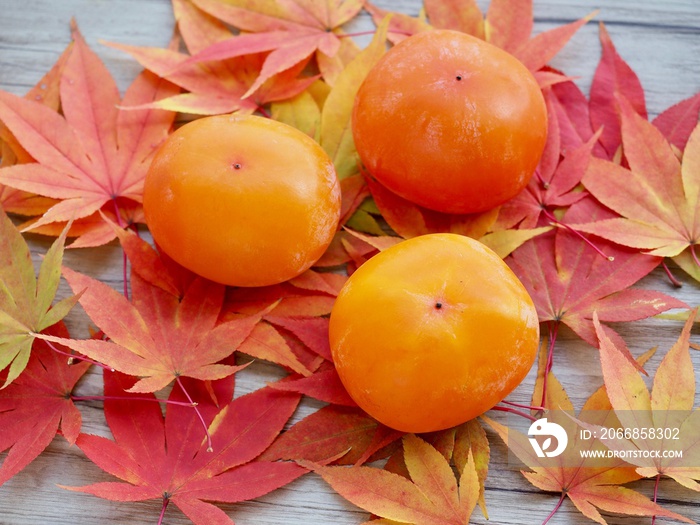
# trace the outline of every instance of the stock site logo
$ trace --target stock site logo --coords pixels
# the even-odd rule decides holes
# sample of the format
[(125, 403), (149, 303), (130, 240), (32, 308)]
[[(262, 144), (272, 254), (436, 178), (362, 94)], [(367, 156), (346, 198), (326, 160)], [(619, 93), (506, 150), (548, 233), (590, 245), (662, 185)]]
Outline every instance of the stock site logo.
[[(568, 442), (568, 437), (564, 428), (556, 423), (548, 421), (546, 417), (532, 423), (528, 431), (529, 440), (537, 456), (541, 458), (546, 457), (556, 457), (563, 453), (567, 446)], [(554, 437), (556, 444), (552, 451), (553, 441)], [(537, 437), (544, 438), (541, 444)]]

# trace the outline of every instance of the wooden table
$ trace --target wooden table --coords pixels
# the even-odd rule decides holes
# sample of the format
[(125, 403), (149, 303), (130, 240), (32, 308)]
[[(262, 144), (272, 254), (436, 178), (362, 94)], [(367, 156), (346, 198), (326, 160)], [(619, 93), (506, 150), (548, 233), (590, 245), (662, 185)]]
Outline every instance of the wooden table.
[[(135, 45), (166, 46), (174, 23), (168, 0), (2, 0), (0, 15), (0, 89), (23, 95), (48, 70), (70, 39), (69, 20), (74, 16), (89, 44), (98, 52), (123, 91), (140, 69), (129, 56), (97, 43), (101, 39)], [(596, 8), (602, 8), (596, 20), (604, 20), (620, 54), (638, 74), (646, 91), (648, 109), (652, 117), (676, 102), (700, 91), (700, 2), (696, 0), (535, 0), (535, 33), (578, 19)], [(0, 525), (156, 524), (161, 502), (115, 503), (57, 488), (55, 484), (82, 485), (110, 478), (87, 460), (80, 450), (57, 437), (39, 458), (0, 489)], [(222, 508), (239, 524), (357, 524), (367, 519), (367, 514), (343, 500), (315, 475), (309, 475), (257, 501)], [(555, 504), (558, 497), (537, 491), (518, 474), (507, 469), (505, 447), (492, 433), (492, 459), (485, 492), (492, 524), (540, 524)], [(577, 407), (603, 382), (596, 351), (576, 338), (570, 331), (562, 330), (554, 368)], [(580, 85), (586, 93), (599, 57), (598, 26), (591, 22), (580, 31), (551, 64), (578, 78)], [(103, 248), (69, 251), (64, 264), (122, 289), (120, 247), (111, 244)], [(680, 322), (649, 320), (618, 327), (635, 355), (658, 344), (662, 355), (679, 335)], [(663, 480), (660, 489), (663, 505), (700, 522), (700, 496)], [(700, 304), (700, 286), (689, 282), (675, 291), (659, 269), (638, 286), (661, 290), (694, 305)], [(275, 367), (259, 363), (239, 376), (239, 393), (244, 393), (281, 374)], [(81, 404), (85, 431), (109, 436), (99, 402)], [(589, 523), (568, 501), (549, 523), (556, 524)], [(417, 15), (420, 7), (419, 0), (376, 0), (378, 6)], [(100, 394), (100, 372), (92, 371), (78, 389), (80, 394)], [(75, 337), (86, 336), (87, 319), (81, 313), (73, 313), (69, 321)], [(534, 379), (532, 374), (509, 399), (527, 403)], [(36, 262), (50, 244), (44, 239), (29, 235)], [(170, 525), (190, 523), (177, 509), (169, 508), (164, 522)], [(369, 16), (363, 13), (351, 26), (354, 32), (373, 28)], [(608, 523), (625, 524), (650, 523), (649, 519), (611, 517)], [(650, 496), (653, 481), (641, 481), (631, 486)], [(321, 406), (317, 403), (305, 402), (296, 419)], [(657, 355), (647, 367), (653, 373), (661, 358)], [(471, 522), (486, 523), (477, 509)], [(695, 367), (700, 372), (700, 353), (694, 352)], [(60, 290), (61, 297), (69, 292), (65, 283)], [(489, 1), (479, 0), (483, 8)]]

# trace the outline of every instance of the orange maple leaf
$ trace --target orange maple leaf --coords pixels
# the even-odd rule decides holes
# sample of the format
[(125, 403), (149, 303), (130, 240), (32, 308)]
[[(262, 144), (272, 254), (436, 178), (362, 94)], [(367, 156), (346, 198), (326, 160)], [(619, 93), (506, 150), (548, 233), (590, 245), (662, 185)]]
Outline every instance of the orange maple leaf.
[[(544, 423), (560, 425), (569, 439), (563, 454), (553, 457), (541, 457), (535, 451), (528, 436), (514, 428), (510, 428), (485, 416), (481, 416), (506, 444), (510, 450), (528, 469), (520, 471), (530, 483), (543, 491), (559, 493), (560, 497), (555, 507), (543, 523), (547, 523), (568, 497), (580, 512), (588, 518), (603, 525), (607, 523), (599, 511), (638, 516), (663, 516), (693, 523), (682, 516), (664, 509), (641, 494), (622, 485), (637, 480), (642, 477), (635, 469), (619, 457), (602, 462), (593, 455), (605, 448), (598, 440), (585, 438), (579, 433), (577, 423), (573, 416), (574, 408), (564, 388), (552, 372), (548, 371), (546, 345), (543, 343), (538, 366), (538, 377), (533, 395), (533, 403), (539, 404), (544, 392), (545, 399), (542, 404), (546, 410)], [(618, 423), (613, 413), (603, 386), (585, 402), (581, 415), (588, 410), (591, 419), (611, 427)], [(620, 352), (620, 361), (625, 361), (629, 367), (637, 371)]]
[[(61, 200), (27, 229), (34, 229), (57, 222), (88, 218), (104, 207), (121, 221), (123, 214), (134, 215), (134, 208), (140, 208), (143, 182), (152, 153), (168, 133), (174, 118), (174, 113), (154, 110), (134, 112), (125, 112), (118, 109), (119, 104), (134, 105), (152, 101), (173, 93), (176, 87), (147, 73), (138, 76), (121, 101), (116, 84), (102, 62), (89, 48), (75, 26), (73, 32), (74, 46), (65, 66), (61, 80), (61, 100), (64, 117), (40, 103), (0, 91), (0, 118), (26, 150), (37, 162), (12, 166), (0, 169), (0, 183), (19, 189)], [(92, 221), (73, 246), (83, 246), (104, 244), (114, 238), (114, 228), (99, 219)]]
[(621, 245), (646, 250), (650, 255), (666, 257), (680, 257), (697, 271), (700, 264), (695, 248), (700, 242), (700, 125), (696, 126), (687, 143), (682, 162), (676, 156), (670, 144), (655, 126), (637, 113), (627, 100), (621, 97), (619, 104), (622, 120), (622, 136), (623, 150), (630, 169), (605, 160), (593, 159), (583, 179), (583, 184), (594, 197), (622, 216), (599, 221), (576, 225), (576, 229), (598, 235)]
[[(0, 184), (0, 203), (7, 213), (31, 216), (40, 215), (47, 211), (55, 202), (54, 200), (6, 186)], [(61, 75), (73, 44), (69, 44), (53, 66), (27, 94), (24, 98), (42, 103), (55, 111), (59, 110), (60, 105), (59, 88)], [(11, 166), (18, 163), (34, 162), (34, 160), (19, 143), (12, 133), (0, 121), (0, 168)]]
[(377, 468), (362, 466), (347, 467), (314, 465), (308, 462), (299, 462), (304, 466), (312, 468), (342, 496), (354, 504), (385, 519), (398, 522), (425, 525), (462, 525), (468, 521), (478, 501), (480, 484), (474, 459), (471, 453), (460, 475), (459, 484), (448, 462), (439, 451), (427, 442), (412, 434), (407, 434), (403, 439), (404, 459), (411, 479)]
[(244, 97), (253, 93), (269, 78), (306, 60), (313, 55), (324, 78), (331, 84), (344, 67), (344, 55), (353, 53), (354, 44), (349, 38), (342, 38), (340, 27), (351, 19), (362, 9), (363, 0), (345, 0), (340, 2), (329, 0), (315, 1), (271, 0), (264, 3), (250, 0), (192, 0), (196, 5), (208, 13), (238, 28), (245, 33), (214, 44), (196, 54), (192, 60), (198, 62), (227, 59), (252, 53), (269, 52), (258, 77)]
[[(299, 76), (306, 66), (309, 59), (299, 61), (293, 66), (269, 78), (253, 91), (249, 90), (257, 80), (269, 53), (265, 52), (252, 53), (234, 57), (225, 60), (209, 61), (205, 63), (192, 62), (189, 55), (169, 49), (142, 47), (111, 43), (106, 44), (129, 53), (146, 69), (188, 91), (150, 103), (129, 107), (128, 109), (158, 108), (178, 112), (203, 115), (211, 115), (235, 112), (251, 113), (255, 111), (265, 112), (264, 106), (268, 103), (292, 98), (303, 91), (316, 80), (319, 76)], [(174, 8), (179, 30), (189, 51), (195, 54), (210, 46), (229, 39), (234, 36), (221, 22), (185, 0), (174, 0)]]
[[(696, 384), (689, 348), (690, 333), (698, 309), (691, 312), (679, 338), (663, 359), (656, 372), (651, 393), (636, 369), (624, 359), (612, 341), (600, 330), (600, 326), (595, 319), (601, 350), (601, 365), (606, 388), (611, 404), (623, 428), (638, 429), (638, 435), (623, 436), (612, 436), (602, 442), (610, 449), (630, 457), (629, 462), (637, 466), (636, 472), (645, 478), (668, 476), (686, 487), (700, 493), (700, 410), (694, 408)], [(680, 457), (654, 457), (655, 451), (668, 451), (681, 452)], [(599, 431), (595, 426), (582, 424), (587, 428)], [(639, 454), (640, 451), (650, 453), (647, 455)]]

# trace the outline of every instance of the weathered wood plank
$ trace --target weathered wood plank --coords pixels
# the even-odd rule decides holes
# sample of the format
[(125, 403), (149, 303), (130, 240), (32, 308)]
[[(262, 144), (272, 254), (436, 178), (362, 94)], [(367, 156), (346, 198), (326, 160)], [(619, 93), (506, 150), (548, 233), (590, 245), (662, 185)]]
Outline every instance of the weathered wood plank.
[[(102, 57), (123, 91), (140, 69), (127, 55), (98, 43), (103, 40), (139, 45), (165, 46), (171, 36), (173, 19), (168, 0), (61, 0), (4, 0), (0, 17), (3, 29), (0, 35), (0, 89), (22, 95), (49, 69), (69, 40), (69, 20), (74, 16), (89, 44)], [(700, 90), (700, 3), (695, 0), (620, 0), (602, 3), (591, 0), (535, 0), (535, 33), (572, 21), (600, 7), (596, 20), (604, 20), (619, 51), (637, 73), (647, 93), (647, 102), (651, 115)], [(0, 523), (9, 525), (128, 524), (155, 524), (161, 503), (118, 504), (61, 489), (55, 485), (77, 486), (110, 479), (76, 449), (57, 437), (47, 451), (25, 470), (0, 489)], [(358, 524), (368, 516), (341, 499), (322, 481), (311, 474), (268, 496), (246, 504), (223, 507), (237, 523), (274, 524)], [(491, 469), (487, 484), (487, 500), (492, 524), (519, 525), (541, 522), (556, 502), (556, 495), (539, 493), (507, 465), (505, 447), (490, 433), (493, 449)], [(555, 364), (556, 373), (567, 388), (574, 404), (578, 407), (602, 382), (596, 351), (580, 341), (568, 330), (561, 330)], [(579, 84), (587, 92), (598, 58), (597, 24), (592, 23), (581, 29), (552, 64), (572, 75), (580, 76)], [(122, 282), (120, 249), (114, 245), (98, 249), (67, 252), (66, 265), (102, 280), (119, 289)], [(620, 331), (636, 355), (658, 343), (661, 353), (669, 348), (679, 333), (680, 323), (652, 320), (621, 326)], [(700, 521), (700, 504), (696, 494), (664, 480), (660, 489), (664, 506)], [(673, 290), (659, 270), (639, 285), (667, 292), (696, 306), (700, 301), (700, 286), (689, 283), (680, 290)], [(275, 367), (258, 363), (241, 375), (237, 386), (243, 394), (280, 375)], [(86, 432), (109, 435), (98, 401), (81, 405)], [(421, 6), (419, 0), (377, 0), (376, 5), (417, 15)], [(567, 501), (550, 524), (570, 524), (587, 522)], [(100, 394), (100, 374), (93, 370), (79, 388), (80, 395)], [(535, 379), (532, 373), (510, 399), (527, 403)], [(72, 316), (71, 325), (76, 336), (86, 336), (87, 319), (78, 312)], [(37, 262), (50, 243), (29, 235)], [(165, 522), (172, 525), (190, 523), (179, 511), (169, 510)], [(367, 14), (354, 21), (352, 30), (371, 30), (372, 24)], [(649, 523), (636, 518), (610, 518), (610, 524)], [(318, 407), (318, 403), (308, 402), (301, 408), (296, 420)], [(633, 486), (650, 496), (652, 482), (638, 482)], [(661, 359), (655, 356), (648, 368), (652, 374)], [(486, 523), (477, 509), (473, 523)], [(59, 292), (63, 297), (70, 292), (64, 282)], [(700, 370), (700, 355), (694, 354), (696, 368)]]

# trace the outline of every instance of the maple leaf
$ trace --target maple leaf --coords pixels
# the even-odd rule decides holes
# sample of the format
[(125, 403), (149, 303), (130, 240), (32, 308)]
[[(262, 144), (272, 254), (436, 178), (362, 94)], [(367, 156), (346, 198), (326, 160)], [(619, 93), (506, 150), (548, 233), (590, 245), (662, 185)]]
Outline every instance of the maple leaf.
[(487, 233), (495, 222), (498, 212), (498, 208), (479, 213), (459, 215), (442, 213), (424, 208), (412, 203), (392, 192), (371, 178), (367, 177), (368, 186), (376, 204), (385, 220), (394, 231), (404, 238), (409, 238), (433, 232), (451, 232), (478, 238)]
[(217, 42), (230, 38), (232, 34), (228, 27), (220, 20), (204, 12), (189, 0), (171, 0), (175, 20), (178, 32), (182, 37), (188, 50), (192, 53), (196, 53)]
[(342, 180), (359, 172), (360, 161), (355, 146), (352, 134), (352, 112), (357, 91), (371, 69), (386, 52), (386, 35), (390, 19), (386, 19), (380, 23), (370, 44), (351, 61), (339, 76), (323, 105), (320, 122), (320, 143), (333, 162), (338, 176)]
[[(264, 106), (271, 102), (291, 98), (303, 91), (318, 78), (313, 76), (298, 78), (308, 61), (303, 61), (269, 79), (248, 96), (243, 97), (256, 80), (269, 53), (254, 53), (225, 60), (196, 63), (190, 61), (190, 56), (171, 49), (141, 47), (112, 43), (106, 44), (127, 52), (149, 71), (185, 89), (189, 93), (178, 94), (149, 103), (128, 107), (133, 110), (139, 109), (156, 108), (177, 112), (204, 115), (212, 115), (235, 112), (250, 113), (257, 111), (265, 112)], [(209, 46), (233, 37), (232, 33), (217, 19), (200, 10), (193, 4), (184, 0), (174, 0), (173, 6), (179, 30), (190, 52), (196, 53)]]
[(650, 255), (665, 257), (675, 257), (686, 251), (700, 267), (694, 247), (700, 242), (700, 126), (696, 126), (688, 141), (681, 163), (660, 131), (644, 118), (638, 115), (625, 99), (620, 99), (623, 149), (630, 169), (599, 159), (592, 161), (582, 183), (595, 198), (622, 216), (575, 226), (582, 231), (592, 233), (626, 246), (647, 250)]
[(327, 340), (327, 318), (322, 318), (330, 313), (336, 297), (347, 277), (343, 275), (332, 273), (321, 273), (310, 270), (283, 284), (255, 288), (228, 288), (221, 318), (224, 322), (257, 315), (260, 320), (238, 349), (241, 353), (276, 363), (305, 377), (311, 376), (324, 360), (330, 361), (330, 353)]
[(322, 365), (314, 374), (308, 377), (293, 377), (283, 382), (274, 383), (273, 387), (281, 390), (299, 393), (324, 402), (338, 405), (355, 407), (357, 406), (345, 389), (335, 368), (331, 364)]
[(4, 382), (4, 387), (10, 384), (20, 375), (27, 365), (37, 333), (46, 329), (63, 319), (78, 301), (78, 296), (67, 297), (53, 305), (59, 284), (61, 263), (63, 255), (66, 230), (58, 237), (46, 253), (36, 277), (29, 248), (24, 239), (12, 222), (0, 208), (0, 371), (8, 369)]
[(601, 58), (594, 74), (590, 90), (590, 115), (591, 123), (594, 129), (602, 129), (600, 142), (607, 153), (607, 158), (613, 158), (620, 145), (620, 113), (617, 101), (621, 96), (627, 99), (636, 112), (645, 118), (647, 117), (644, 90), (636, 74), (628, 64), (618, 54), (603, 23), (599, 24), (599, 32), (602, 51)]
[(671, 144), (677, 148), (678, 152), (682, 152), (685, 148), (690, 135), (700, 119), (700, 93), (679, 102), (668, 108), (658, 115), (652, 122), (664, 135), (669, 142)]
[[(140, 501), (158, 499), (163, 502), (160, 524), (168, 503), (172, 502), (196, 525), (230, 525), (234, 522), (210, 501), (233, 503), (256, 498), (290, 482), (308, 471), (293, 463), (253, 461), (277, 436), (297, 407), (299, 396), (263, 388), (252, 393), (237, 398), (218, 410), (204, 404), (202, 410), (207, 420), (214, 445), (214, 452), (207, 451), (196, 416), (191, 407), (168, 403), (165, 419), (158, 404), (128, 399), (105, 399), (105, 415), (115, 440), (82, 433), (75, 443), (100, 468), (122, 480), (118, 482), (103, 482), (81, 487), (62, 487), (70, 490), (84, 492), (114, 501)], [(105, 392), (108, 396), (121, 395), (130, 380), (119, 374), (105, 372)], [(168, 400), (185, 404), (184, 392), (176, 385)], [(193, 382), (187, 386), (192, 391), (204, 384)], [(203, 392), (197, 398), (207, 399), (207, 394)]]
[[(220, 305), (221, 313), (217, 318), (214, 312), (219, 310), (213, 308), (211, 313), (218, 326), (230, 322), (239, 324), (243, 330), (232, 342), (240, 353), (276, 363), (303, 376), (310, 376), (323, 360), (330, 360), (330, 349), (327, 339), (328, 319), (323, 317), (329, 313), (335, 296), (344, 282), (344, 276), (332, 274), (318, 274), (312, 271), (307, 272), (281, 285), (257, 288), (228, 289), (228, 298), (221, 299), (226, 287), (209, 283), (215, 289), (216, 303)], [(139, 280), (163, 292), (162, 297), (172, 296), (170, 300), (183, 301), (187, 290), (198, 279), (196, 275), (173, 261), (166, 254), (159, 252), (131, 231), (118, 229), (117, 234)]]
[(431, 233), (444, 232), (456, 233), (477, 239), (492, 249), (500, 256), (504, 258), (525, 242), (549, 230), (549, 226), (538, 228), (524, 228), (520, 230), (501, 229), (495, 232), (500, 207), (474, 214), (448, 214), (427, 209), (410, 202), (389, 190), (368, 176), (368, 186), (382, 217), (393, 230), (405, 239)]
[[(544, 91), (545, 96), (548, 107), (548, 117), (555, 119), (559, 134), (561, 151), (567, 152), (579, 147), (590, 140), (594, 133), (591, 123), (589, 102), (586, 96), (572, 80), (553, 84), (550, 89)], [(593, 152), (596, 157), (607, 158), (606, 153), (599, 141), (594, 146)]]
[(131, 275), (132, 302), (104, 283), (64, 267), (63, 273), (72, 289), (84, 292), (79, 300), (87, 314), (110, 340), (85, 340), (63, 339), (46, 336), (40, 337), (62, 344), (114, 369), (141, 378), (132, 388), (132, 392), (155, 392), (179, 377), (190, 377), (205, 380), (223, 378), (236, 372), (243, 367), (218, 363), (234, 352), (249, 335), (260, 319), (260, 315), (253, 315), (217, 324), (224, 298), (225, 286), (198, 277), (192, 280), (181, 299), (142, 278), (135, 272)]
[[(479, 491), (478, 502), (484, 516), (488, 520), (488, 514), (485, 502), (485, 481), (488, 474), (488, 466), (490, 458), (490, 445), (484, 429), (477, 418), (457, 426), (444, 430), (418, 436), (432, 445), (448, 461), (452, 461), (457, 472), (463, 472), (470, 458), (473, 459), (479, 482)], [(411, 476), (403, 456), (404, 452), (403, 448), (398, 448), (387, 461), (384, 468), (389, 471), (410, 479)]]
[[(551, 222), (557, 222), (553, 213), (556, 208), (568, 207), (586, 196), (585, 192), (577, 190), (591, 158), (593, 149), (599, 134), (594, 135), (583, 145), (570, 151), (560, 160), (560, 146), (558, 129), (553, 129), (556, 124), (556, 118), (549, 118), (550, 130), (544, 155), (534, 177), (530, 181), (524, 190), (501, 206), (495, 229), (510, 228), (517, 226), (521, 228), (535, 228)], [(548, 115), (555, 115), (554, 111), (550, 108)]]
[(345, 264), (347, 273), (351, 274), (378, 251), (381, 251), (403, 240), (400, 236), (388, 235), (383, 229), (379, 235), (366, 235), (358, 231), (355, 231), (348, 227), (346, 227), (336, 235), (336, 238), (327, 251), (322, 262), (332, 266)]
[[(659, 292), (630, 287), (660, 264), (660, 259), (602, 240), (596, 245), (613, 260), (601, 256), (576, 235), (560, 227), (556, 232), (546, 233), (531, 240), (514, 252), (506, 261), (523, 283), (533, 299), (541, 323), (549, 323), (554, 336), (560, 323), (565, 324), (585, 341), (594, 346), (598, 343), (593, 324), (593, 312), (597, 311), (601, 321), (610, 322), (619, 322), (643, 319), (673, 308), (688, 308), (685, 303)], [(565, 223), (578, 223), (583, 218), (596, 220), (610, 214), (589, 197), (571, 206), (564, 217)], [(624, 341), (609, 327), (605, 327), (606, 333), (625, 349)], [(626, 350), (628, 357), (632, 362), (631, 354)]]
[[(19, 472), (38, 456), (50, 443), (60, 427), (62, 435), (73, 445), (80, 431), (81, 417), (71, 398), (71, 393), (76, 384), (91, 365), (85, 362), (68, 365), (66, 358), (53, 350), (43, 341), (37, 340), (34, 344), (30, 358), (22, 374), (11, 384), (0, 391), (0, 426), (4, 429), (0, 436), (0, 451), (10, 450), (0, 468), (0, 485)], [(67, 335), (67, 329), (60, 323), (49, 329), (56, 335)]]
[[(515, 4), (508, 0), (492, 0), (485, 16), (475, 1), (448, 0), (429, 0), (424, 2), (426, 13), (432, 27), (456, 30), (464, 32), (487, 41), (512, 54), (533, 72), (540, 70), (561, 50), (576, 32), (596, 15), (597, 10), (578, 20), (531, 37), (533, 26), (533, 0), (520, 1)], [(396, 35), (395, 42), (417, 32), (431, 28), (424, 22), (397, 13), (392, 21), (391, 31)], [(366, 7), (376, 21), (384, 17), (388, 12), (367, 3)]]
[(250, 87), (244, 98), (256, 91), (266, 80), (279, 73), (295, 66), (313, 55), (324, 78), (332, 84), (343, 67), (341, 48), (354, 45), (348, 38), (343, 38), (339, 28), (354, 17), (362, 8), (363, 0), (346, 0), (339, 2), (329, 0), (301, 3), (290, 0), (275, 0), (263, 3), (246, 0), (192, 0), (199, 8), (247, 33), (216, 43), (195, 54), (192, 62), (208, 62), (214, 60), (222, 60), (253, 53), (268, 52), (257, 79)]
[[(121, 101), (114, 80), (98, 57), (90, 50), (75, 26), (73, 32), (74, 45), (63, 71), (60, 86), (63, 116), (42, 104), (0, 91), (0, 118), (22, 146), (37, 162), (12, 166), (0, 169), (0, 183), (19, 189), (61, 200), (29, 228), (91, 216), (104, 207), (116, 214), (116, 220), (121, 221), (121, 211), (140, 206), (144, 178), (153, 152), (169, 131), (174, 117), (173, 113), (156, 110), (128, 112), (117, 109), (120, 104), (127, 106), (150, 102), (173, 93), (176, 88), (168, 82), (155, 78), (151, 73), (142, 73), (132, 84)], [(114, 229), (103, 221), (96, 220), (90, 227), (91, 235), (83, 234), (86, 240), (74, 242), (73, 246), (100, 245), (114, 238)]]
[(299, 277), (283, 284), (256, 288), (231, 288), (227, 290), (226, 301), (223, 314), (223, 318), (234, 318), (240, 315), (249, 315), (265, 308), (274, 303), (274, 307), (268, 312), (274, 316), (295, 317), (303, 316), (312, 317), (321, 316), (329, 314), (342, 284), (348, 278), (339, 274), (307, 272), (324, 283), (319, 286), (309, 287), (297, 285)]
[[(23, 98), (39, 102), (56, 111), (60, 108), (59, 87), (60, 78), (73, 44), (69, 44), (52, 67)], [(56, 201), (6, 186), (0, 185), (0, 204), (7, 213), (13, 213), (21, 215), (40, 215), (46, 212)], [(0, 168), (20, 163), (34, 162), (34, 160), (19, 143), (12, 133), (0, 122)]]
[[(513, 453), (527, 468), (520, 473), (533, 485), (541, 490), (560, 494), (559, 500), (545, 522), (553, 516), (567, 497), (583, 515), (596, 522), (605, 525), (605, 520), (599, 511), (636, 516), (662, 516), (692, 522), (682, 516), (664, 509), (641, 494), (621, 485), (637, 480), (641, 477), (630, 465), (620, 458), (609, 459), (603, 465), (593, 454), (605, 449), (597, 439), (585, 439), (578, 431), (577, 424), (573, 416), (574, 408), (564, 388), (547, 366), (546, 352), (542, 352), (539, 362), (538, 380), (532, 402), (540, 403), (539, 396), (543, 389), (545, 375), (548, 387), (542, 404), (547, 410), (545, 422), (554, 423), (562, 427), (568, 438), (566, 448), (560, 456), (542, 457), (537, 455), (526, 434), (515, 429), (513, 424), (508, 427), (485, 416), (480, 416), (499, 436)], [(600, 400), (605, 394), (605, 390), (601, 389), (593, 394), (585, 404), (581, 414), (588, 410), (590, 419), (610, 427), (616, 423), (610, 407)]]
[[(379, 423), (357, 407), (334, 405), (327, 405), (303, 418), (288, 429), (262, 454), (261, 459), (273, 461), (282, 459), (287, 460), (305, 460), (315, 462), (324, 462), (331, 458), (340, 458), (336, 461), (341, 464), (363, 463), (379, 450), (400, 438), (404, 434), (388, 428)], [(283, 382), (274, 388), (284, 388)]]
[[(292, 98), (286, 100), (274, 102), (270, 105), (270, 116), (275, 120), (282, 122), (298, 129), (318, 141), (321, 115), (321, 111), (317, 102), (308, 89)], [(317, 85), (323, 83), (319, 80)]]
[(368, 257), (376, 251), (373, 246), (363, 241), (348, 231), (344, 230), (340, 230), (336, 234), (329, 247), (321, 258), (317, 263), (318, 266), (337, 267), (345, 265), (347, 273), (350, 274), (363, 263), (367, 260)]
[[(662, 429), (660, 435), (614, 436), (602, 442), (609, 448), (629, 455), (628, 461), (637, 466), (636, 472), (644, 477), (670, 477), (685, 487), (700, 492), (700, 438), (700, 410), (694, 408), (696, 381), (689, 350), (690, 331), (698, 309), (691, 311), (679, 338), (663, 359), (656, 372), (651, 393), (636, 369), (623, 359), (615, 345), (596, 324), (600, 345), (601, 366), (608, 396), (622, 427), (633, 429)], [(681, 457), (653, 457), (653, 451), (681, 451)], [(593, 425), (581, 424), (586, 428), (600, 430)], [(640, 451), (650, 453), (646, 457)], [(658, 497), (655, 489), (654, 500)]]
[(378, 516), (393, 521), (426, 525), (462, 525), (468, 522), (479, 497), (479, 481), (473, 457), (469, 455), (466, 465), (460, 474), (459, 484), (447, 460), (430, 444), (412, 434), (407, 434), (403, 439), (404, 458), (411, 480), (385, 470), (364, 466), (345, 467), (312, 465), (306, 462), (300, 463), (312, 468), (338, 493), (352, 503)]

